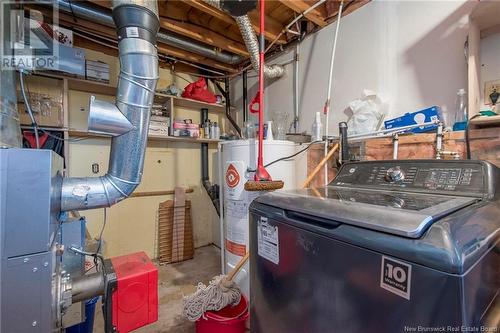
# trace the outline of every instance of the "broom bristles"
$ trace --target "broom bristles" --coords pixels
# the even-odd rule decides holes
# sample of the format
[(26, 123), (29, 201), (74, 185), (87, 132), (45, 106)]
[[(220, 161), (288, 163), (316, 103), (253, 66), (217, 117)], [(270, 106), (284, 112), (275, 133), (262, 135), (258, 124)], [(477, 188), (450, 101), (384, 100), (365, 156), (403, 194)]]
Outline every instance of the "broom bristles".
[(280, 180), (276, 180), (278, 181), (247, 181), (244, 186), (245, 190), (250, 191), (268, 191), (277, 190), (283, 188), (284, 184), (284, 182)]

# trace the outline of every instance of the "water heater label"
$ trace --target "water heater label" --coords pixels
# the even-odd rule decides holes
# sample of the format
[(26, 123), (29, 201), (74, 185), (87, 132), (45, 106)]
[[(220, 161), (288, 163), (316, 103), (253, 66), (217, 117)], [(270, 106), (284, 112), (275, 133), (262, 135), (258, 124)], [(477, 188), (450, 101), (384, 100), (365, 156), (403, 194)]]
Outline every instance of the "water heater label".
[(389, 257), (382, 256), (381, 269), (381, 280), (380, 284), (381, 288), (385, 289), (393, 293), (409, 300), (410, 299), (411, 279), (411, 265)]
[(225, 194), (228, 199), (235, 200), (242, 200), (242, 194), (244, 190), (244, 174), (245, 170), (244, 165), (242, 161), (227, 161), (225, 168)]
[(266, 217), (261, 217), (258, 223), (257, 227), (258, 249), (258, 255), (272, 262), (277, 265), (279, 264), (279, 242), (278, 227), (270, 225)]

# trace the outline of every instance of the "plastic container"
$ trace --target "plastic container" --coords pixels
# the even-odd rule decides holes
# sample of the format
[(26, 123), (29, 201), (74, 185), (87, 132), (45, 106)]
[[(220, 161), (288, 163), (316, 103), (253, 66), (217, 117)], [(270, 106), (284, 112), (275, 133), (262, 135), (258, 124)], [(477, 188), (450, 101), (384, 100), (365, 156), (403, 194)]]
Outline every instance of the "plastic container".
[(457, 93), (455, 113), (455, 116), (453, 128), (454, 131), (465, 130), (467, 126), (467, 96), (465, 90), (466, 89), (460, 89)]
[(94, 320), (95, 312), (95, 307), (99, 297), (95, 297), (85, 302), (85, 321), (79, 324), (66, 328), (65, 333), (93, 333)]
[(321, 121), (321, 116), (320, 112), (316, 112), (315, 120), (312, 125), (312, 141), (321, 141), (322, 139), (322, 129), (323, 127)]
[(218, 311), (207, 311), (204, 319), (203, 317), (196, 321), (195, 325), (196, 327), (196, 333), (242, 333), (246, 332), (246, 322), (249, 316), (249, 311), (248, 302), (245, 296), (242, 294), (240, 302), (234, 306), (228, 306)]

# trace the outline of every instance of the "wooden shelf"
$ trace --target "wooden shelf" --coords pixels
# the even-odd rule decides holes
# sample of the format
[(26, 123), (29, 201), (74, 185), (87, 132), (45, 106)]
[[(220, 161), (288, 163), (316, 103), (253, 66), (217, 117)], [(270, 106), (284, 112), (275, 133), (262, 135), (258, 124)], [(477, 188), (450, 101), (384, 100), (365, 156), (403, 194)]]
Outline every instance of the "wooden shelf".
[(43, 76), (56, 79), (67, 80), (69, 90), (73, 90), (85, 92), (94, 94), (109, 95), (114, 96), (116, 93), (116, 87), (106, 83), (68, 76), (51, 72), (36, 72), (35, 75)]
[(82, 79), (67, 77), (68, 83), (68, 89), (73, 90), (85, 92), (95, 94), (107, 95), (114, 96), (116, 93), (116, 87), (106, 83)]
[(155, 93), (155, 99), (166, 99), (170, 98), (174, 100), (173, 101), (174, 106), (186, 108), (199, 110), (203, 108), (207, 108), (210, 112), (225, 112), (225, 105), (221, 104), (204, 102), (186, 98), (180, 97), (159, 93)]
[[(39, 75), (60, 79), (66, 79), (68, 83), (68, 89), (72, 90), (85, 92), (93, 94), (97, 94), (115, 96), (117, 87), (111, 85), (106, 83), (95, 81), (72, 77), (43, 72)], [(173, 99), (174, 105), (175, 106), (199, 110), (202, 108), (206, 108), (212, 112), (225, 112), (225, 105), (214, 103), (208, 103), (191, 99), (180, 97), (159, 93), (155, 93), (155, 99)]]
[[(197, 143), (217, 143), (223, 140), (211, 139), (200, 138), (178, 137), (169, 136), (154, 134), (149, 134), (148, 137), (149, 140), (162, 141), (180, 142)], [(68, 130), (69, 136), (76, 137), (110, 138), (112, 137), (108, 135), (92, 133), (85, 131), (73, 129)]]
[(470, 123), (476, 125), (488, 125), (499, 124), (500, 122), (500, 115), (496, 115), (494, 116), (480, 116), (470, 120)]

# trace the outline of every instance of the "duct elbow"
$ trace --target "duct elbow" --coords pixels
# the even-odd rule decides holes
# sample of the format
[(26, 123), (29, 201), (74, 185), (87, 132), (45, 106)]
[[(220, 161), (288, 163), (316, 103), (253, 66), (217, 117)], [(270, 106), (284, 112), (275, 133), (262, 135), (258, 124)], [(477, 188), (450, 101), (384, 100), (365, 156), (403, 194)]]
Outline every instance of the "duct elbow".
[[(251, 23), (247, 15), (242, 16), (234, 17), (236, 21), (248, 51), (250, 55), (250, 59), (252, 66), (255, 71), (259, 70), (260, 63), (259, 54), (259, 44)], [(280, 78), (285, 74), (285, 70), (283, 66), (277, 65), (264, 65), (264, 75), (268, 78)]]
[(157, 50), (155, 44), (156, 38), (159, 28), (159, 20), (155, 1), (141, 0), (114, 0), (113, 17), (117, 29), (120, 66), (120, 73), (116, 97), (116, 105), (91, 99), (91, 112), (89, 116), (89, 127), (91, 131), (114, 135), (111, 141), (111, 149), (108, 172), (104, 176), (98, 177), (76, 178), (65, 178), (62, 185), (61, 196), (61, 211), (93, 209), (111, 206), (131, 195), (141, 181), (148, 134), (150, 113), (159, 74)]
[(61, 211), (82, 210), (109, 207), (125, 199), (130, 196), (139, 184), (121, 179), (108, 174), (100, 177), (64, 178), (62, 187), (61, 198)]

